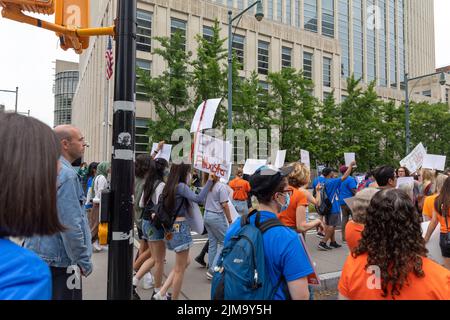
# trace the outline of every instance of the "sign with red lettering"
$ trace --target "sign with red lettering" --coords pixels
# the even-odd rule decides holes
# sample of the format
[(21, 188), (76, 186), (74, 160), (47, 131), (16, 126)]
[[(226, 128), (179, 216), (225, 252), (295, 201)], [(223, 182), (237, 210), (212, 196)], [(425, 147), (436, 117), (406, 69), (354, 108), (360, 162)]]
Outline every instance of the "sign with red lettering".
[(198, 133), (194, 149), (194, 168), (207, 173), (213, 174), (220, 178), (228, 179), (231, 168), (230, 164), (231, 162), (231, 153), (232, 149), (230, 143), (201, 133)]

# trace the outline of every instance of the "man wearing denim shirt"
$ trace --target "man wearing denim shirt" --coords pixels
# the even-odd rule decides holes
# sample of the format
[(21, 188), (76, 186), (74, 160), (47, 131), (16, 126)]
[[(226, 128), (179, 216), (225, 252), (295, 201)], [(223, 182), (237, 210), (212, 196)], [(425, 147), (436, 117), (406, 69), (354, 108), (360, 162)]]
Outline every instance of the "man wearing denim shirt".
[[(53, 300), (82, 300), (82, 285), (81, 276), (88, 276), (93, 270), (91, 259), (92, 254), (91, 237), (85, 210), (83, 209), (84, 193), (77, 174), (71, 164), (77, 159), (81, 158), (84, 154), (86, 144), (80, 130), (69, 125), (55, 127), (54, 131), (61, 143), (60, 171), (58, 175), (57, 206), (60, 221), (66, 229), (64, 232), (47, 237), (35, 237), (25, 240), (25, 247), (37, 253), (50, 267), (52, 275), (53, 291)], [(43, 190), (44, 194), (52, 190)]]

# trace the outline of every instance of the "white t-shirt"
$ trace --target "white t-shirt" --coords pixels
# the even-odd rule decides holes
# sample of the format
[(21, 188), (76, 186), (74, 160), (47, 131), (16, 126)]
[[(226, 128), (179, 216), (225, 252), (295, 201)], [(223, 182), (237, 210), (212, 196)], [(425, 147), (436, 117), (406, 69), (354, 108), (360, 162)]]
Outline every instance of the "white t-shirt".
[(109, 186), (107, 179), (102, 175), (100, 175), (96, 177), (93, 184), (94, 188), (94, 192), (95, 196), (93, 200), (93, 203), (99, 204), (101, 201), (101, 195), (102, 191), (106, 190)]
[[(162, 193), (165, 186), (165, 184), (164, 182), (160, 182), (160, 183), (155, 190), (152, 196), (152, 201), (155, 206), (158, 202), (159, 198)], [(140, 208), (144, 208), (145, 207), (144, 198), (144, 191), (139, 202), (139, 206)]]

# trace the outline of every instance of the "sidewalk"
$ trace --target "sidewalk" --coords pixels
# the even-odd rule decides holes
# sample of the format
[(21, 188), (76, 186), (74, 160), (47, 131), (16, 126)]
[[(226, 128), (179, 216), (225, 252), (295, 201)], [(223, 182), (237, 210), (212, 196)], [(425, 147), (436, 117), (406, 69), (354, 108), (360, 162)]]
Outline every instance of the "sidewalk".
[[(320, 275), (322, 286), (317, 291), (324, 291), (324, 296), (319, 292), (316, 295), (318, 299), (335, 299), (337, 294), (336, 289), (342, 267), (348, 254), (348, 249), (344, 244), (342, 248), (329, 251), (318, 251), (317, 246), (320, 240), (314, 233), (308, 233), (306, 239), (308, 250), (315, 265), (316, 271)], [(194, 245), (190, 252), (191, 263), (186, 271), (180, 299), (185, 300), (210, 300), (210, 281), (206, 279), (206, 270), (193, 260), (199, 253), (206, 242), (206, 237), (197, 235), (193, 237), (194, 239)], [(94, 272), (87, 279), (83, 279), (83, 298), (87, 300), (105, 300), (107, 296), (107, 268), (108, 252), (93, 253)], [(175, 262), (175, 255), (172, 251), (167, 251), (165, 270), (165, 276), (169, 273)], [(153, 290), (144, 290), (139, 288), (138, 292), (142, 300), (150, 300)], [(341, 241), (341, 233), (337, 230), (336, 235), (337, 242)]]

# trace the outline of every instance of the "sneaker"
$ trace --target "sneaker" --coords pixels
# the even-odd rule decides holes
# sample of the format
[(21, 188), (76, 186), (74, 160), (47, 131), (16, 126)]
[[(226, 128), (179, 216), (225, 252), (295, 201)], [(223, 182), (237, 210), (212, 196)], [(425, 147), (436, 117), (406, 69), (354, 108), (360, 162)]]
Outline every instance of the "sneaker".
[(212, 280), (213, 276), (208, 270), (206, 273), (206, 276), (208, 280)]
[(149, 272), (145, 274), (142, 280), (142, 288), (146, 290), (150, 289), (154, 287), (154, 280), (152, 274)]
[(206, 267), (207, 265), (205, 261), (199, 256), (197, 256), (194, 260), (198, 263), (203, 267)]
[(136, 276), (133, 276), (133, 278), (132, 283), (133, 287), (137, 287), (140, 281), (138, 280)]
[(137, 292), (136, 291), (136, 286), (133, 286), (133, 291), (132, 300), (141, 300), (141, 299)]
[(167, 294), (164, 296), (161, 295), (160, 292), (155, 293), (152, 297), (152, 300), (171, 300), (172, 296), (169, 294)]
[(103, 250), (102, 245), (101, 247), (97, 241), (92, 244), (92, 245), (94, 252), (101, 252)]
[(320, 232), (317, 232), (317, 237), (321, 239), (323, 239), (325, 236), (326, 235)]
[(333, 249), (326, 244), (327, 243), (321, 242), (320, 242), (318, 246), (318, 249), (324, 251), (328, 251)]
[(330, 245), (330, 247), (335, 248), (340, 248), (343, 246), (341, 245), (336, 242), (331, 242)]

